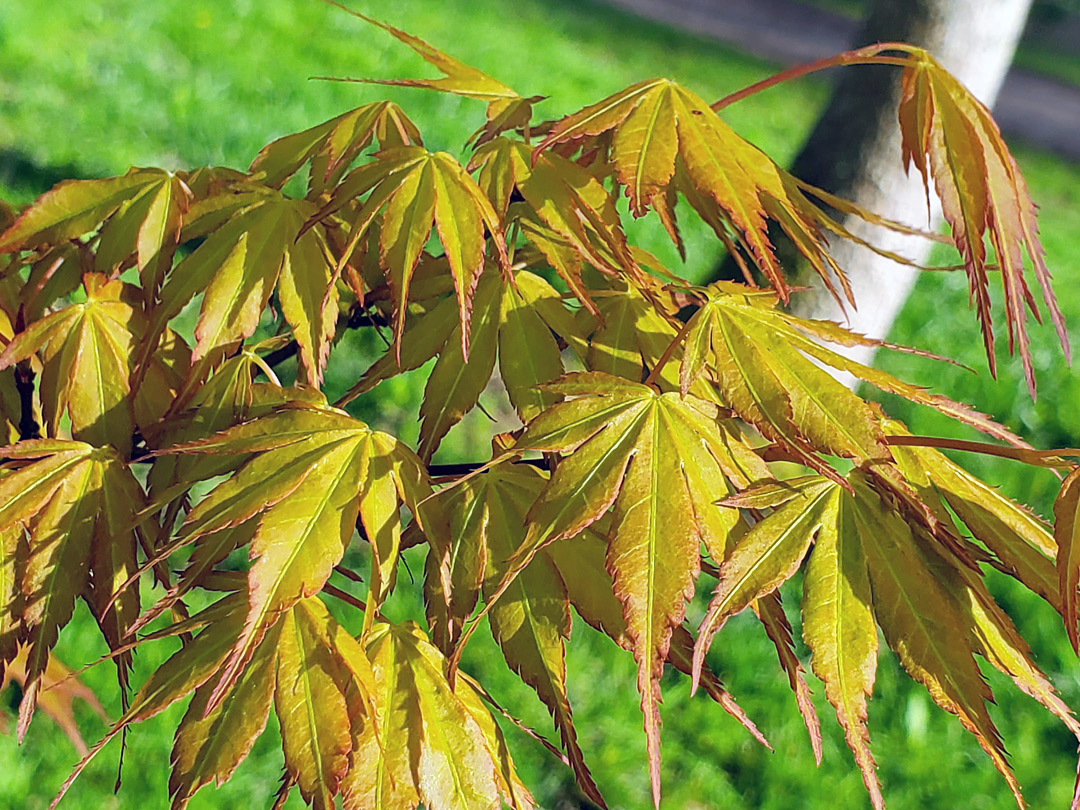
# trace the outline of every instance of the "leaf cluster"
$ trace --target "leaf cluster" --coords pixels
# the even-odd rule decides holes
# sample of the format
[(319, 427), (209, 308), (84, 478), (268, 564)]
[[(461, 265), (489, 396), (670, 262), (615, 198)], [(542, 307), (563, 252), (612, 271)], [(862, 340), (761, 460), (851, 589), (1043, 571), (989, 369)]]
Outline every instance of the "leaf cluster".
[[(464, 161), (424, 147), (420, 130), (395, 103), (373, 102), (265, 146), (248, 169), (134, 170), (117, 179), (63, 182), (3, 225), (0, 235), (0, 427), (6, 434), (0, 478), (0, 668), (23, 683), (20, 736), (40, 706), (70, 719), (64, 672), (52, 654), (79, 598), (88, 604), (112, 653), (125, 711), (78, 767), (131, 725), (191, 697), (176, 733), (169, 790), (179, 809), (206, 783), (227, 781), (275, 711), (281, 728), (285, 768), (278, 803), (295, 788), (312, 807), (381, 808), (535, 807), (512, 764), (494, 696), (459, 668), (463, 648), (476, 630), (487, 626), (507, 663), (551, 713), (559, 744), (530, 732), (569, 766), (585, 796), (605, 806), (575, 725), (567, 686), (565, 646), (576, 614), (634, 657), (654, 799), (660, 804), (660, 678), (670, 664), (767, 745), (708, 663), (726, 619), (749, 608), (770, 636), (820, 758), (821, 730), (778, 587), (802, 570), (802, 634), (875, 807), (884, 806), (866, 720), (881, 635), (910, 675), (971, 732), (1023, 804), (987, 703), (993, 699), (977, 658), (998, 669), (1080, 735), (1079, 726), (984, 583), (990, 569), (1012, 576), (1055, 607), (1078, 645), (1078, 471), (1067, 476), (1052, 529), (838, 382), (834, 370), (937, 410), (999, 441), (980, 449), (1067, 469), (1060, 452), (1038, 452), (975, 410), (846, 358), (843, 347), (881, 344), (831, 323), (796, 318), (782, 309), (792, 291), (768, 233), (783, 233), (837, 299), (853, 306), (847, 272), (829, 256), (829, 239), (852, 238), (836, 212), (883, 221), (796, 179), (729, 127), (711, 105), (672, 80), (648, 79), (558, 121), (534, 122), (530, 98), (393, 27), (369, 20), (417, 52), (444, 77), (383, 82), (463, 95), (488, 105)], [(1024, 251), (1064, 341), (1024, 182), (986, 109), (922, 50), (893, 43), (838, 56), (832, 63), (886, 63), (902, 68), (904, 156), (941, 195), (993, 363), (988, 275), (1001, 272), (1008, 334), (1035, 385), (1025, 334), (1025, 304), (1038, 317), (1022, 258)], [(682, 252), (678, 215), (701, 217), (745, 272), (746, 282), (693, 286), (628, 241), (617, 206), (624, 195), (633, 216), (655, 215)], [(416, 450), (350, 415), (350, 401), (430, 361)], [(495, 438), (490, 455), (463, 469), (431, 464), (440, 443), (489, 388), (505, 398), (521, 425)], [(388, 348), (338, 403), (320, 390), (342, 329), (364, 325), (383, 330)], [(423, 547), (425, 616), (394, 623), (383, 613), (405, 549)], [(143, 643), (181, 644), (138, 689), (129, 686), (132, 656)], [(686, 617), (703, 573), (715, 591), (697, 628)], [(273, 367), (295, 353), (296, 382), (284, 386)], [(350, 545), (366, 549), (366, 571), (344, 564)]]

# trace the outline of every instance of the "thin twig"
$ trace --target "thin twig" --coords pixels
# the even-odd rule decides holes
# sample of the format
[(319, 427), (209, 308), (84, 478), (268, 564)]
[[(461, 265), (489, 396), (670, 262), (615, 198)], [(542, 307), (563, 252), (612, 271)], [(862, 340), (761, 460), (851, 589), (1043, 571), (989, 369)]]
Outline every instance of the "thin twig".
[(1063, 460), (1067, 457), (1080, 458), (1080, 448), (1064, 448), (1048, 450), (1038, 450), (994, 445), (984, 442), (924, 436), (895, 435), (886, 437), (887, 444), (894, 446), (904, 446), (927, 447), (957, 450), (1001, 457), (1018, 461), (1031, 465), (1060, 469), (1069, 469), (1076, 465)]
[(323, 587), (323, 592), (336, 597), (347, 604), (362, 611), (367, 611), (367, 604), (351, 594), (326, 582)]
[(713, 110), (718, 111), (742, 99), (785, 81), (796, 79), (814, 72), (833, 67), (863, 64), (881, 64), (905, 67), (911, 67), (912, 59), (885, 56), (879, 55), (886, 50), (900, 50), (914, 56), (912, 45), (892, 43), (879, 43), (818, 60), (783, 71), (727, 96), (710, 105)]

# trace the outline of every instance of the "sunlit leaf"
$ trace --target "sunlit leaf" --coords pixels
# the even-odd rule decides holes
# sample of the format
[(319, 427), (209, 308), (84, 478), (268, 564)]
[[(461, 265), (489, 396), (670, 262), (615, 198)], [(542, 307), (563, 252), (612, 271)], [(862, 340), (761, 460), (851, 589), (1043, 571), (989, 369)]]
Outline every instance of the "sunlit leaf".
[[(503, 798), (503, 769), (513, 767), (502, 752), (489, 748), (489, 737), (471, 714), (477, 707), (475, 699), (466, 704), (455, 692), (472, 690), (464, 678), (458, 679), (452, 691), (444, 676), (445, 660), (414, 624), (390, 625), (377, 623), (366, 640), (376, 676), (380, 745), (369, 731), (357, 744), (343, 788), (345, 808), (413, 808), (419, 802), (433, 810), (453, 808), (499, 806)], [(531, 798), (519, 797), (514, 806), (532, 807)]]
[[(152, 260), (168, 242), (166, 234), (171, 233), (174, 241), (177, 228), (171, 226), (176, 220), (167, 213), (172, 203), (155, 199), (159, 193), (173, 194), (176, 190), (169, 173), (154, 169), (132, 169), (127, 175), (101, 180), (66, 181), (45, 194), (25, 210), (0, 237), (0, 253), (36, 249), (44, 245), (55, 245), (67, 240), (83, 236), (96, 229), (126, 203), (136, 210), (130, 216), (139, 223), (137, 228), (127, 228), (131, 237), (125, 243), (127, 254), (137, 249), (141, 268)], [(131, 202), (143, 196), (148, 205), (135, 207)]]
[(635, 214), (641, 217), (648, 206), (655, 208), (674, 235), (667, 192), (676, 177), (679, 189), (722, 238), (730, 241), (728, 231), (786, 302), (789, 288), (766, 230), (769, 219), (780, 225), (837, 298), (832, 276), (839, 278), (849, 299), (844, 273), (827, 254), (825, 242), (816, 225), (820, 212), (766, 155), (736, 134), (693, 92), (667, 79), (643, 81), (561, 120), (537, 147), (537, 152), (551, 146), (614, 131), (611, 158)]
[(823, 520), (805, 571), (803, 605), (803, 636), (813, 655), (811, 661), (815, 674), (824, 682), (826, 697), (834, 707), (875, 809), (884, 807), (867, 728), (867, 699), (872, 692), (876, 671), (878, 640), (872, 607), (867, 567), (859, 541), (851, 503), (837, 491), (829, 500), (828, 508), (835, 513)]
[(300, 602), (283, 618), (278, 645), (277, 682), (275, 692), (275, 709), (280, 721), (286, 768), (295, 778), (301, 793), (308, 804), (321, 810), (334, 810), (334, 798), (347, 767), (347, 758), (351, 748), (350, 724), (344, 691), (347, 681), (328, 644), (325, 610), (313, 611), (316, 601)]
[[(295, 408), (279, 411), (195, 443), (172, 448), (170, 452), (218, 454), (255, 454), (231, 477), (217, 487), (189, 513), (179, 533), (188, 540), (234, 527), (258, 516), (258, 525), (251, 541), (250, 608), (247, 623), (223, 670), (210, 706), (216, 706), (232, 686), (269, 626), (299, 599), (311, 596), (321, 589), (334, 566), (341, 558), (360, 516), (378, 548), (387, 511), (381, 503), (386, 494), (381, 487), (370, 488), (370, 467), (380, 459), (388, 460), (393, 471), (393, 501), (405, 501), (419, 518), (418, 504), (425, 496), (424, 475), (417, 470), (418, 461), (394, 440), (371, 431), (365, 424), (336, 411)], [(391, 548), (390, 558), (375, 556), (375, 571), (392, 564), (397, 551)]]
[(0, 356), (0, 368), (6, 368), (39, 352), (44, 366), (41, 383), (43, 415), (50, 435), (58, 435), (60, 420), (66, 414), (70, 417), (72, 436), (95, 445), (110, 444), (125, 457), (131, 453), (134, 422), (129, 380), (135, 336), (142, 332), (141, 315), (123, 298), (124, 288), (119, 282), (102, 284), (100, 276), (88, 276), (85, 283), (88, 300), (64, 308), (42, 319), (14, 337)]
[(382, 101), (362, 106), (302, 132), (279, 138), (262, 149), (251, 165), (249, 172), (262, 175), (266, 185), (279, 188), (307, 163), (312, 162), (308, 188), (314, 195), (334, 186), (363, 149), (376, 139), (382, 149), (421, 143), (420, 133), (400, 108), (392, 102)]
[(728, 538), (715, 530), (732, 529), (738, 514), (711, 505), (717, 493), (700, 491), (701, 478), (685, 473), (679, 457), (692, 454), (714, 471), (714, 480), (723, 481), (723, 470), (738, 466), (724, 445), (714, 406), (675, 394), (659, 395), (653, 388), (598, 372), (568, 375), (548, 390), (577, 398), (554, 406), (530, 422), (517, 447), (549, 451), (573, 451), (559, 466), (528, 516), (531, 525), (524, 550), (578, 533), (614, 506), (607, 560), (614, 576), (616, 595), (620, 598), (639, 669), (638, 683), (645, 717), (654, 801), (659, 802), (659, 679), (674, 627), (680, 626), (699, 566), (700, 543), (721, 558)]
[(396, 308), (395, 335), (399, 346), (412, 279), (422, 252), (434, 227), (443, 246), (458, 299), (462, 349), (467, 357), (469, 342), (469, 321), (473, 294), (483, 266), (486, 240), (491, 239), (495, 249), (495, 257), (505, 270), (508, 264), (507, 250), (501, 224), (491, 204), (467, 172), (446, 152), (431, 153), (419, 146), (405, 146), (380, 152), (375, 162), (366, 164), (350, 173), (334, 191), (329, 202), (319, 213), (320, 218), (336, 212), (364, 193), (369, 195), (351, 222), (350, 241), (338, 266), (345, 264), (381, 209), (380, 250), (381, 264), (394, 297)]
[[(22, 737), (30, 722), (52, 650), (60, 630), (71, 617), (76, 597), (84, 597), (95, 611), (107, 641), (115, 648), (140, 609), (136, 590), (113, 602), (118, 585), (135, 569), (135, 548), (138, 544), (136, 514), (142, 505), (142, 490), (125, 463), (111, 448), (99, 449), (80, 442), (49, 440), (27, 441), (4, 449), (5, 458), (16, 461), (17, 469), (0, 479), (0, 529), (10, 532), (21, 525), (27, 527), (26, 556), (22, 572), (22, 631), (29, 647), (25, 666), (27, 674), (18, 728)], [(121, 684), (125, 685), (131, 655), (122, 655), (117, 661)]]
[[(605, 806), (583, 758), (567, 694), (564, 641), (570, 633), (570, 602), (556, 565), (542, 550), (502, 595), (490, 614), (491, 630), (511, 668), (536, 691), (553, 716), (579, 784), (593, 802)], [(526, 539), (526, 514), (548, 480), (540, 471), (524, 465), (501, 465), (450, 490), (444, 502), (451, 518), (454, 541), (451, 562), (452, 618), (461, 621), (470, 613), (479, 591), (489, 597), (501, 581), (508, 560)], [(595, 585), (603, 588), (603, 579)]]
[(979, 319), (992, 375), (995, 371), (994, 338), (990, 312), (988, 258), (984, 240), (988, 235), (1001, 272), (1010, 353), (1016, 346), (1021, 356), (1029, 391), (1035, 395), (1034, 371), (1026, 329), (1026, 306), (1038, 321), (1042, 320), (1025, 278), (1023, 252), (1028, 256), (1067, 358), (1070, 352), (1063, 319), (1052, 291), (1035, 220), (1035, 210), (1022, 175), (987, 108), (925, 50), (907, 47), (910, 57), (902, 77), (902, 95), (899, 112), (905, 166), (915, 165), (927, 185), (932, 178), (955, 243), (962, 256)]

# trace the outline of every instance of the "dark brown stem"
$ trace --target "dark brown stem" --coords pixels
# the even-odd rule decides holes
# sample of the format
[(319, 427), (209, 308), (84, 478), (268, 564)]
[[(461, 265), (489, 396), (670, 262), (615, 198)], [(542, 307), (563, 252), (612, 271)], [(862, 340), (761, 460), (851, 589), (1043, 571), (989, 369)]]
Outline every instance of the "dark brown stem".
[(30, 366), (29, 360), (24, 360), (17, 364), (14, 372), (16, 388), (20, 399), (20, 417), (18, 428), (21, 440), (37, 439), (41, 438), (40, 426), (35, 419), (34, 412), (35, 373)]
[[(390, 324), (381, 315), (357, 308), (346, 318), (339, 318), (335, 338), (335, 342), (347, 330), (357, 329), (363, 327), (385, 327)], [(296, 355), (298, 348), (297, 340), (293, 339), (280, 348), (271, 352), (264, 357), (266, 364), (272, 368), (276, 368), (279, 364)]]
[(269, 367), (274, 368), (288, 359), (296, 355), (298, 350), (298, 343), (294, 338), (280, 348), (269, 353), (263, 359)]
[[(454, 476), (465, 475), (477, 471), (491, 462), (469, 462), (467, 463), (445, 464), (429, 464), (427, 468), (430, 475), (434, 478), (442, 476)], [(549, 469), (549, 465), (546, 459), (519, 459), (511, 463), (530, 465), (545, 470)]]

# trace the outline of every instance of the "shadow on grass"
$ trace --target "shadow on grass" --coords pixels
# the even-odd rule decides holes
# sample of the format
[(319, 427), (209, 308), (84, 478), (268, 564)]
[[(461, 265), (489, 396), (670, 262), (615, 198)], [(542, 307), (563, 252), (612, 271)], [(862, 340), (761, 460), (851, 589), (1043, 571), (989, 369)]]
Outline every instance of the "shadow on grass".
[(11, 148), (0, 148), (0, 189), (13, 196), (12, 203), (23, 199), (28, 200), (38, 196), (48, 190), (61, 181), (71, 179), (90, 179), (95, 175), (74, 164), (46, 165), (40, 163), (20, 150)]

